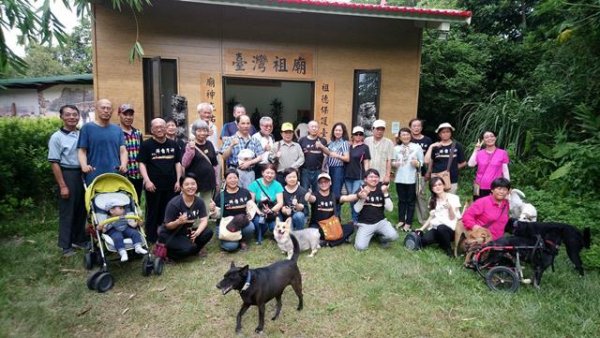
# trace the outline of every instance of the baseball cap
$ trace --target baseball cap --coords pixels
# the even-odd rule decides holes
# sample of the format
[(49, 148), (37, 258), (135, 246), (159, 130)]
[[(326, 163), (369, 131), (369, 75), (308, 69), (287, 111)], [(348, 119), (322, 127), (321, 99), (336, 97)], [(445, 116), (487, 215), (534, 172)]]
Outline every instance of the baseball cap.
[(294, 131), (293, 124), (289, 122), (286, 122), (282, 124), (281, 130), (282, 132), (287, 131)]
[(383, 120), (375, 120), (373, 124), (373, 128), (386, 128), (386, 122)]
[(364, 128), (360, 126), (355, 126), (352, 130), (352, 134), (356, 134), (356, 133), (360, 132), (364, 134)]
[(317, 181), (321, 179), (322, 178), (324, 178), (331, 181), (331, 179), (330, 174), (322, 172), (324, 173), (320, 173), (317, 178)]
[(120, 105), (118, 111), (119, 114), (124, 112), (130, 110), (134, 112), (134, 109), (132, 105), (128, 103), (127, 103)]
[(452, 130), (453, 131), (455, 131), (455, 129), (450, 123), (444, 122), (445, 123), (441, 123), (436, 129), (435, 132), (438, 133), (441, 129), (448, 128)]

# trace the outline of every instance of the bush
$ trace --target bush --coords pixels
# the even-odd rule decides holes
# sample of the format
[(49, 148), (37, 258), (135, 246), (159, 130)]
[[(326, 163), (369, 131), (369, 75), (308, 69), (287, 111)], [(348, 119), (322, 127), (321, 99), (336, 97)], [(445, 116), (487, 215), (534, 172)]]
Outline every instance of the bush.
[(50, 198), (54, 189), (54, 182), (47, 156), (47, 147), (49, 138), (61, 125), (61, 121), (55, 118), (45, 119), (1, 118), (0, 123), (0, 170), (0, 220), (25, 207), (31, 207), (37, 202)]

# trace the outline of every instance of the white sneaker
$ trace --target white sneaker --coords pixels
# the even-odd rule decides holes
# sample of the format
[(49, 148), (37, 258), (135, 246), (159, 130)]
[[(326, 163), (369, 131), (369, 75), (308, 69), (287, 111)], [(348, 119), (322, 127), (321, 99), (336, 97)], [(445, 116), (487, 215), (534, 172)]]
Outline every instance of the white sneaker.
[(135, 244), (134, 250), (136, 253), (144, 255), (148, 253), (148, 251), (144, 249), (141, 245), (142, 244), (137, 244), (136, 246)]
[(121, 250), (120, 249), (119, 254), (121, 258), (120, 261), (123, 262), (129, 261), (128, 260), (128, 255), (126, 251), (127, 250)]

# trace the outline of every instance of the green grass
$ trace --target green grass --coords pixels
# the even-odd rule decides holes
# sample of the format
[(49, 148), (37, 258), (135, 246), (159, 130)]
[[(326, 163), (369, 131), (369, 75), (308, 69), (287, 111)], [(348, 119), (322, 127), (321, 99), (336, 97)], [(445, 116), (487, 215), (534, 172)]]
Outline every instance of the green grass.
[[(481, 277), (474, 272), (461, 268), (461, 259), (449, 259), (436, 247), (417, 252), (410, 252), (402, 248), (402, 237), (386, 250), (374, 242), (366, 252), (358, 252), (350, 245), (321, 249), (314, 258), (308, 258), (306, 253), (301, 254), (299, 264), (303, 278), (305, 305), (303, 312), (296, 311), (297, 299), (291, 288), (285, 290), (281, 317), (275, 323), (269, 319), (274, 312), (274, 303), (267, 304), (266, 336), (297, 337), (383, 337), (489, 337), (512, 336), (537, 337), (592, 337), (600, 335), (600, 278), (597, 271), (590, 270), (583, 279), (577, 275), (567, 258), (563, 247), (556, 261), (556, 272), (546, 271), (540, 290), (523, 284), (516, 294), (491, 292)], [(45, 230), (0, 240), (0, 336), (33, 337), (77, 336), (82, 337), (111, 336), (178, 336), (234, 337), (235, 317), (242, 301), (234, 291), (224, 297), (215, 286), (227, 270), (231, 261), (239, 265), (262, 266), (284, 257), (273, 242), (268, 239), (262, 246), (250, 245), (249, 252), (230, 254), (220, 252), (214, 239), (208, 246), (209, 256), (205, 259), (194, 258), (174, 265), (167, 265), (163, 276), (141, 277), (141, 260), (135, 260), (126, 264), (113, 263), (110, 268), (117, 285), (110, 291), (102, 295), (88, 290), (85, 283), (88, 272), (82, 267), (82, 253), (65, 260), (56, 244), (56, 214), (50, 208), (45, 218)], [(243, 336), (253, 336), (257, 321), (257, 310), (253, 306), (243, 318)], [(11, 225), (19, 227), (38, 227), (39, 215), (26, 215)]]

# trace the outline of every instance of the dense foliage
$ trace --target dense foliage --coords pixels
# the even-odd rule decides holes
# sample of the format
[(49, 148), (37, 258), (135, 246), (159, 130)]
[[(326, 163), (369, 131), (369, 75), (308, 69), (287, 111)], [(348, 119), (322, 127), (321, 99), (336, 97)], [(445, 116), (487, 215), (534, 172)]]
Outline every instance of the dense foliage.
[(3, 161), (0, 161), (0, 219), (7, 217), (26, 207), (30, 207), (41, 201), (49, 199), (54, 191), (54, 182), (47, 156), (47, 144), (52, 133), (56, 131), (61, 124), (59, 119), (33, 119), (1, 118), (0, 123), (0, 157)]

